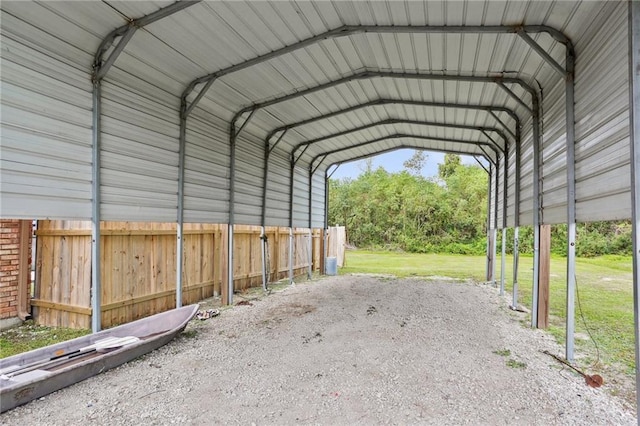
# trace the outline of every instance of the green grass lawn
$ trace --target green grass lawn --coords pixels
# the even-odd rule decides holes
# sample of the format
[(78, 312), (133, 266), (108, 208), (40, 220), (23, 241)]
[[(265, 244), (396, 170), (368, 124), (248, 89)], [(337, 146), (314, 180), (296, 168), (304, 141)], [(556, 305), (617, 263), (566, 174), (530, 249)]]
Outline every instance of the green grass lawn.
[[(576, 260), (578, 290), (585, 321), (600, 350), (600, 361), (606, 364), (618, 366), (628, 374), (634, 374), (634, 349), (632, 267), (632, 257), (612, 256)], [(471, 278), (477, 281), (485, 281), (485, 256), (448, 255), (444, 254), (418, 254), (387, 252), (347, 251), (346, 266), (339, 273), (367, 273), (390, 274), (400, 277), (415, 276), (443, 276), (461, 279)], [(566, 259), (553, 257), (551, 261), (550, 306), (550, 331), (563, 345), (565, 340), (566, 296)], [(596, 360), (597, 352), (593, 343), (589, 338), (576, 302), (576, 353), (581, 365), (589, 366)], [(519, 303), (531, 309), (533, 257), (520, 256), (519, 273)], [(513, 259), (509, 255), (505, 275), (506, 289), (511, 294)], [(500, 278), (500, 258), (496, 269), (498, 282)]]

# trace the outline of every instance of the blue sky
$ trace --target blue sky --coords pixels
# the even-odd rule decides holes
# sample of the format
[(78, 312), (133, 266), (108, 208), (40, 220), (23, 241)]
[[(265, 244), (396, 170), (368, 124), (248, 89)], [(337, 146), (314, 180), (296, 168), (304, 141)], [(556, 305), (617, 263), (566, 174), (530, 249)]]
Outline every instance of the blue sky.
[[(404, 170), (403, 163), (413, 155), (414, 150), (410, 149), (403, 149), (396, 151), (383, 154), (373, 157), (373, 167), (375, 169), (381, 166), (389, 172), (398, 172)], [(351, 178), (355, 178), (361, 174), (365, 169), (365, 159), (342, 164), (332, 176), (333, 179)], [(444, 153), (424, 151), (428, 159), (421, 173), (426, 177), (437, 176), (438, 170), (438, 164), (443, 163)], [(463, 164), (477, 164), (473, 158), (468, 156), (463, 156), (462, 159)]]

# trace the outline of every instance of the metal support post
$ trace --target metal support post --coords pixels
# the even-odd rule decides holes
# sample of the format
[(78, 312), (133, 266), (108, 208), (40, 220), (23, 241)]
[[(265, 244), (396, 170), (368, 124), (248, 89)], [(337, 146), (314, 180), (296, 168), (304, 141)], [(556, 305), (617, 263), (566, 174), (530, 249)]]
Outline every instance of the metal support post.
[(515, 161), (515, 180), (514, 203), (514, 235), (513, 258), (513, 295), (512, 306), (514, 309), (518, 309), (518, 280), (519, 258), (519, 234), (520, 212), (520, 203), (521, 155), (521, 130), (518, 122), (516, 126)]
[(494, 198), (493, 224), (492, 235), (493, 245), (492, 256), (493, 260), (492, 267), (492, 286), (495, 287), (497, 286), (496, 275), (497, 251), (497, 237), (498, 215), (498, 209), (499, 203), (498, 199), (499, 187), (499, 158), (498, 156), (496, 166), (494, 169), (495, 173)]
[(262, 267), (262, 283), (263, 291), (267, 291), (267, 282), (266, 259), (266, 240), (265, 227), (261, 225), (261, 233), (260, 237), (261, 243)]
[(493, 258), (492, 267), (492, 277), (491, 284), (494, 288), (495, 287), (497, 286), (496, 276), (497, 244), (497, 229), (494, 227), (492, 230), (492, 239), (493, 243), (492, 250), (492, 260)]
[(534, 244), (533, 271), (531, 323), (532, 327), (536, 328), (538, 323), (538, 319), (537, 315), (539, 299), (539, 279), (540, 257), (540, 226), (542, 222), (541, 213), (541, 184), (540, 180), (541, 152), (542, 146), (540, 136), (539, 100), (536, 94), (532, 92), (533, 109), (532, 109), (533, 141), (533, 219)]
[(96, 80), (93, 84), (93, 108), (92, 147), (92, 233), (91, 251), (92, 255), (91, 263), (92, 267), (91, 282), (91, 300), (92, 314), (91, 318), (92, 332), (96, 333), (101, 330), (101, 243), (100, 220), (101, 193), (100, 189), (101, 147), (101, 80)]
[[(629, 66), (630, 98), (630, 126), (631, 182), (633, 238), (633, 284), (635, 355), (636, 366), (640, 366), (640, 304), (639, 300), (640, 294), (640, 219), (639, 215), (640, 211), (640, 2), (629, 1)], [(640, 368), (636, 368), (636, 408), (640, 411)]]
[(502, 201), (503, 205), (502, 212), (502, 235), (501, 258), (501, 272), (500, 295), (503, 296), (505, 291), (506, 259), (507, 224), (507, 216), (508, 212), (507, 208), (508, 200), (507, 198), (508, 194), (508, 164), (509, 146), (506, 144), (503, 162), (503, 197)]
[(565, 82), (566, 104), (566, 140), (567, 160), (567, 221), (568, 225), (567, 268), (566, 345), (566, 359), (572, 363), (574, 357), (575, 310), (576, 276), (576, 267), (575, 263), (576, 257), (576, 206), (575, 151), (575, 112), (574, 89), (574, 50), (567, 45), (566, 58), (566, 78)]
[(487, 234), (486, 257), (486, 279), (488, 283), (492, 279), (491, 272), (492, 259), (491, 258), (491, 193), (492, 193), (491, 189), (492, 185), (491, 186), (493, 168), (492, 164), (489, 164), (489, 168), (487, 198)]
[(507, 231), (506, 227), (502, 227), (502, 235), (501, 258), (501, 273), (500, 292), (500, 296), (504, 296), (505, 288), (506, 263), (506, 251)]
[(313, 243), (312, 232), (311, 228), (309, 228), (308, 237), (308, 256), (309, 260), (308, 275), (308, 280), (312, 279), (313, 257)]
[(186, 107), (186, 100), (182, 100), (181, 105), (179, 145), (179, 168), (178, 191), (177, 226), (177, 236), (176, 263), (177, 267), (176, 274), (176, 308), (182, 307), (182, 299), (184, 256), (184, 235), (183, 231), (184, 225), (184, 188), (185, 166), (186, 132), (186, 117), (185, 113)]
[(513, 258), (513, 275), (512, 308), (517, 310), (518, 306), (518, 278), (519, 256), (519, 227), (515, 226), (514, 229), (514, 235)]
[(294, 286), (294, 231), (292, 227), (290, 227), (289, 230), (289, 284)]
[[(233, 302), (234, 284), (233, 254), (234, 252), (234, 237), (235, 211), (235, 186), (236, 146), (237, 138), (240, 133), (248, 124), (256, 111), (253, 107), (252, 109), (244, 110), (235, 114), (231, 121), (230, 130), (230, 176), (229, 199), (229, 213), (228, 236), (228, 303), (230, 306)], [(240, 127), (236, 131), (236, 121), (247, 111), (249, 114)]]

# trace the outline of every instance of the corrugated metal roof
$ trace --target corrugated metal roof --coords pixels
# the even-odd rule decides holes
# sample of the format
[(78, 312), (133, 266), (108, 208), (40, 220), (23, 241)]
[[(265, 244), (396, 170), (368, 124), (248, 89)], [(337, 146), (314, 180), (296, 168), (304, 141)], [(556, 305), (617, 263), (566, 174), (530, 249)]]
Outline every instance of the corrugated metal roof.
[[(136, 167), (140, 190), (167, 182), (176, 182), (177, 146), (171, 146), (179, 131), (180, 97), (192, 81), (218, 72), (223, 73), (207, 91), (188, 120), (186, 179), (189, 188), (184, 194), (212, 207), (229, 200), (218, 189), (207, 198), (202, 181), (208, 163), (224, 188), (228, 187), (229, 162), (202, 155), (202, 148), (226, 154), (228, 122), (241, 109), (369, 71), (402, 74), (520, 77), (543, 94), (542, 202), (548, 206), (544, 219), (551, 222), (562, 221), (566, 202), (564, 120), (562, 77), (514, 31), (524, 25), (551, 26), (573, 40), (576, 50), (577, 200), (582, 221), (609, 217), (604, 213), (589, 214), (598, 191), (627, 194), (629, 182), (616, 170), (628, 164), (627, 157), (614, 154), (626, 151), (628, 130), (626, 101), (599, 103), (593, 88), (606, 87), (620, 99), (618, 91), (627, 88), (625, 72), (610, 79), (600, 73), (609, 65), (624, 72), (626, 61), (626, 6), (621, 3), (568, 1), (560, 2), (483, 1), (439, 2), (405, 1), (267, 2), (232, 2), (200, 2), (140, 28), (125, 47), (104, 81), (112, 85), (105, 97), (105, 149), (126, 163), (113, 164), (109, 153), (105, 165), (107, 193), (138, 210), (140, 202), (124, 196), (132, 178), (115, 173), (117, 167)], [(2, 2), (2, 32), (24, 55), (2, 50), (8, 71), (36, 51), (56, 58), (27, 79), (9, 71), (2, 79), (23, 87), (45, 78), (70, 80), (46, 99), (65, 96), (67, 85), (87, 86), (94, 54), (103, 39), (115, 28), (174, 4), (170, 2), (122, 2), (91, 3), (57, 2)], [(506, 83), (506, 87), (525, 102), (521, 104), (495, 83), (373, 76), (349, 81), (260, 109), (252, 118), (237, 143), (255, 147), (241, 152), (238, 161), (255, 164), (255, 150), (273, 129), (372, 101), (387, 99), (497, 106), (514, 110), (523, 123), (521, 210), (531, 209), (531, 140), (530, 96), (518, 84)], [(496, 117), (513, 130), (514, 123), (507, 113), (457, 108), (397, 104), (376, 105), (295, 128), (284, 136), (274, 152), (287, 158), (296, 145), (309, 140), (390, 119), (501, 127)], [(427, 131), (414, 124), (398, 123), (319, 143), (305, 151), (299, 161), (303, 164), (325, 151), (394, 133), (427, 135), (443, 139), (479, 140), (484, 137), (469, 130), (433, 127)], [(528, 34), (554, 60), (564, 67), (565, 46), (548, 33), (535, 31)], [(487, 32), (480, 28), (468, 33), (468, 26), (514, 26), (513, 33)], [(175, 207), (159, 192), (157, 198), (163, 219)], [(347, 161), (363, 149), (331, 154), (332, 161)], [(598, 168), (591, 163), (594, 152), (611, 152)], [(83, 82), (67, 78), (70, 69), (86, 71)], [(164, 166), (152, 171), (138, 161), (157, 162)], [(253, 179), (249, 170), (239, 170), (238, 180)], [(138, 158), (146, 144), (153, 147), (145, 159)], [(247, 60), (253, 64), (233, 72), (227, 72)], [(191, 102), (204, 85), (200, 83), (187, 99)], [(301, 43), (278, 56), (272, 52)], [(591, 181), (606, 176), (606, 183), (596, 186)], [(468, 145), (462, 149), (477, 155), (477, 148)], [(247, 199), (254, 200), (253, 188), (247, 188)], [(77, 102), (87, 105), (86, 90)], [(204, 214), (194, 207), (193, 218)], [(260, 63), (255, 59), (265, 55), (270, 58)], [(258, 215), (245, 218), (254, 223)]]

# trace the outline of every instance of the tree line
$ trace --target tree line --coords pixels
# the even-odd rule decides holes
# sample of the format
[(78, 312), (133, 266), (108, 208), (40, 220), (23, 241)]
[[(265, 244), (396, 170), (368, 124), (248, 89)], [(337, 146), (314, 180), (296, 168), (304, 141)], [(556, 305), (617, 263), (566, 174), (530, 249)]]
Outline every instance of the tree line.
[[(330, 179), (329, 184), (329, 225), (346, 225), (348, 244), (359, 248), (393, 250), (424, 253), (484, 254), (486, 249), (487, 221), (487, 174), (481, 166), (462, 164), (460, 156), (447, 153), (443, 163), (438, 165), (438, 176), (429, 178), (422, 176), (421, 171), (427, 159), (422, 151), (416, 151), (413, 157), (404, 163), (405, 170), (393, 174), (380, 167), (374, 169), (370, 160), (366, 162), (364, 171), (355, 179)], [(626, 255), (631, 253), (631, 226), (628, 221), (618, 222), (597, 222), (578, 224), (576, 252), (578, 256), (596, 256), (606, 254), (617, 254)], [(552, 229), (552, 253), (566, 256), (567, 225), (554, 225)], [(520, 227), (520, 253), (531, 253), (533, 248), (533, 233), (531, 227)], [(513, 243), (513, 230), (509, 228), (506, 249), (511, 254)], [(502, 242), (498, 236), (498, 246)]]

